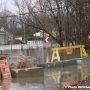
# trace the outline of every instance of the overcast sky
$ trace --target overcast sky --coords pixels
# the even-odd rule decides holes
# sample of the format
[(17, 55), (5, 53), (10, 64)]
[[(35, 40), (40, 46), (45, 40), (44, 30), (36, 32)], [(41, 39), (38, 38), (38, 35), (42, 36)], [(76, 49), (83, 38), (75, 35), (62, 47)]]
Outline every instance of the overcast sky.
[[(1, 2), (0, 8), (4, 9), (4, 7), (9, 10), (14, 13), (16, 13), (16, 8), (15, 8), (13, 0), (0, 0), (0, 4)], [(5, 6), (6, 6), (7, 7), (5, 7)]]
[[(0, 12), (2, 8), (3, 11), (5, 7), (7, 9), (9, 10), (15, 14), (17, 14), (17, 10), (18, 11), (14, 3), (14, 0), (0, 0)], [(34, 4), (36, 0), (32, 0), (32, 6)]]

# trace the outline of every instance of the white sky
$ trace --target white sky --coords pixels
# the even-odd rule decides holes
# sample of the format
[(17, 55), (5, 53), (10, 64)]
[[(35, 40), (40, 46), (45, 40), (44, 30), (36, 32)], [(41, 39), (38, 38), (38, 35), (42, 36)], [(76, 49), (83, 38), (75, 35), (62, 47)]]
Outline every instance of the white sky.
[[(0, 0), (0, 12), (2, 8), (3, 11), (4, 8), (8, 9), (9, 10), (15, 14), (17, 14), (17, 10), (18, 11), (14, 3), (14, 0)], [(36, 0), (32, 0), (32, 4), (34, 4)], [(5, 7), (5, 6), (6, 6), (7, 7)]]
[[(6, 8), (7, 9), (14, 13), (16, 13), (16, 8), (15, 8), (13, 0), (0, 0), (0, 8), (2, 9)], [(6, 6), (7, 7), (5, 7), (5, 6)]]

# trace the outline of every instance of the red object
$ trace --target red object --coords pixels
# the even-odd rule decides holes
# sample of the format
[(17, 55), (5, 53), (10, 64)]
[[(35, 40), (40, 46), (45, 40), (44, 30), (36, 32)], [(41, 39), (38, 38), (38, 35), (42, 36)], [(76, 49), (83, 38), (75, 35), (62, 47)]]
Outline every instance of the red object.
[(52, 38), (49, 36), (48, 36), (44, 38), (44, 40), (47, 44), (48, 43), (52, 41)]
[(9, 67), (7, 60), (0, 60), (0, 65), (2, 76), (3, 80), (7, 79), (11, 79), (11, 75)]
[(73, 53), (73, 49), (71, 48), (67, 48), (66, 51), (67, 55), (71, 55)]
[(90, 40), (90, 34), (88, 34), (88, 40)]

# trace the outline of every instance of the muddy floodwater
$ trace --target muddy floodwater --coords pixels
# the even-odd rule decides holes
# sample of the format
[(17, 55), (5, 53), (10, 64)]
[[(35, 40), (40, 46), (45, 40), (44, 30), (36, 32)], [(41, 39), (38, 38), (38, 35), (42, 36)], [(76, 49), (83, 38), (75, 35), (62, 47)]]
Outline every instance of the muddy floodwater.
[[(90, 63), (85, 62), (82, 66), (81, 64), (76, 66), (77, 65), (73, 66), (69, 66), (65, 67), (64, 65), (61, 69), (60, 67), (56, 68), (55, 67), (53, 68), (44, 69), (44, 76), (40, 77), (31, 77), (27, 78), (27, 77), (15, 79), (12, 79), (12, 81), (0, 81), (0, 90), (60, 90), (60, 88), (59, 88), (62, 77), (61, 78), (62, 73), (66, 72), (70, 72), (69, 71), (74, 73), (76, 75), (78, 72), (83, 70), (83, 71), (86, 75), (86, 70), (89, 75), (90, 70), (89, 68), (90, 64), (89, 66)], [(37, 75), (37, 72), (36, 73)]]

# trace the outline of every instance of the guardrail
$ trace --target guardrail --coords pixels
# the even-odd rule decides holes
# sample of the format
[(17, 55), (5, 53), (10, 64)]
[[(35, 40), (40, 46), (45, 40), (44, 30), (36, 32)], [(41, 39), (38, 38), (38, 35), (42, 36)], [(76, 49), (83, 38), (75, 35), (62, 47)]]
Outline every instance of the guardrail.
[(47, 47), (51, 47), (51, 44), (16, 44), (12, 45), (2, 45), (0, 46), (0, 50), (14, 50), (17, 49), (15, 50), (24, 49), (37, 48)]

